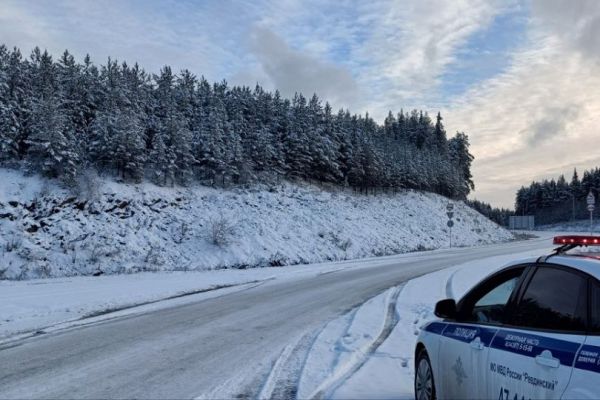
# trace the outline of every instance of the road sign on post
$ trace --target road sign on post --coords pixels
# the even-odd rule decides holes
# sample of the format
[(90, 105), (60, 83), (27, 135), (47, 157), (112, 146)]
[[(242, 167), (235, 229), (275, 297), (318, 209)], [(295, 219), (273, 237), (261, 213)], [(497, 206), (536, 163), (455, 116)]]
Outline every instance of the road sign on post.
[(449, 242), (449, 246), (451, 249), (452, 245), (452, 228), (454, 225), (454, 223), (452, 219), (454, 214), (453, 210), (454, 208), (454, 204), (452, 203), (448, 203), (446, 208), (447, 210), (447, 214), (448, 218), (447, 225), (449, 228), (449, 236), (450, 234)]
[(595, 208), (595, 197), (591, 190), (590, 191), (586, 198), (587, 204), (587, 208), (590, 213), (590, 233), (593, 234), (593, 212)]

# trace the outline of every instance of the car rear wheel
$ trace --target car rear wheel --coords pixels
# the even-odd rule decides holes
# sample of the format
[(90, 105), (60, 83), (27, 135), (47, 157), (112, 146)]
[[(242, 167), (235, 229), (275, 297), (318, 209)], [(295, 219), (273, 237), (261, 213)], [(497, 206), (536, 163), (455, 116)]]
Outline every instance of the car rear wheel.
[(434, 379), (430, 361), (426, 351), (423, 348), (420, 352), (417, 358), (414, 384), (415, 394), (415, 400), (435, 400), (436, 396), (435, 392)]

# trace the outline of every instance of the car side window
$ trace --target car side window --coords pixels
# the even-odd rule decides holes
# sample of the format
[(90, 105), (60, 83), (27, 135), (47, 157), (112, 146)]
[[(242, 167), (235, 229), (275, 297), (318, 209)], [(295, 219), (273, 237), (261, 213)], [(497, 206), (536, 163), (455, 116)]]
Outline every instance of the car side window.
[(558, 331), (585, 331), (587, 323), (587, 278), (574, 272), (549, 266), (539, 266), (535, 272), (513, 312), (510, 323), (512, 325), (520, 327)]
[(512, 269), (492, 278), (488, 282), (484, 282), (474, 293), (469, 295), (461, 307), (461, 313), (464, 319), (470, 322), (497, 324), (504, 322), (506, 308), (513, 292), (517, 286), (520, 278), (524, 271), (524, 267)]

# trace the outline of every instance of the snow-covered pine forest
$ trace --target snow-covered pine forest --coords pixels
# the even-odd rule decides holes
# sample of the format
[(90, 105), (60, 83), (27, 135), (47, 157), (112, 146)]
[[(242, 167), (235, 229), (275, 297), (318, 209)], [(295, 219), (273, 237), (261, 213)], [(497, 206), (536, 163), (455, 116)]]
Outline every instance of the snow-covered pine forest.
[(292, 99), (285, 99), (276, 90), (273, 94), (260, 87), (229, 87), (225, 81), (212, 84), (186, 70), (176, 74), (166, 65), (158, 75), (147, 73), (136, 64), (132, 66), (109, 59), (105, 65), (95, 66), (88, 55), (80, 64), (67, 50), (57, 61), (36, 47), (27, 59), (17, 48), (12, 50), (0, 45), (0, 160), (5, 165), (15, 164), (71, 185), (90, 168), (132, 182), (148, 180), (160, 185), (185, 185), (194, 181), (215, 186), (228, 186), (246, 183), (298, 179), (348, 186), (364, 191), (377, 187), (422, 189), (462, 200), (473, 187), (468, 137), (460, 132), (448, 140), (440, 114), (433, 120), (423, 111), (390, 113), (381, 126), (368, 115), (355, 115), (346, 110), (335, 111), (315, 95), (308, 99), (298, 92)]
[(576, 168), (569, 183), (563, 174), (556, 179), (534, 181), (528, 186), (523, 186), (517, 191), (515, 201), (515, 215), (534, 215), (536, 219), (536, 224), (552, 224), (574, 220), (589, 219), (586, 198), (590, 192), (598, 198), (600, 194), (600, 168), (597, 167), (584, 171), (581, 180)]

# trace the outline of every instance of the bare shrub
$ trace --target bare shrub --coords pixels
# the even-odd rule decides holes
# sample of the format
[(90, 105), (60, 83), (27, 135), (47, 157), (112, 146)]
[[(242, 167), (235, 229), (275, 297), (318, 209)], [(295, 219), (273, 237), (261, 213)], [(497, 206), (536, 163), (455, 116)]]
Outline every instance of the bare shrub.
[(175, 239), (173, 239), (176, 244), (180, 244), (184, 241), (190, 230), (189, 224), (187, 222), (183, 221), (181, 223), (176, 229), (173, 235)]
[(101, 191), (101, 181), (96, 171), (92, 168), (90, 168), (81, 170), (75, 178), (70, 187), (74, 195), (78, 197), (79, 199), (88, 201), (90, 203), (94, 203), (99, 200)]
[(100, 259), (102, 252), (102, 248), (99, 244), (95, 244), (91, 250), (89, 257), (89, 261), (94, 264), (98, 262)]
[(352, 246), (352, 240), (349, 238), (345, 239), (341, 238), (337, 232), (336, 232), (331, 231), (330, 234), (332, 242), (340, 249), (345, 252), (346, 251)]
[(42, 265), (37, 266), (37, 275), (42, 278), (47, 278), (51, 276), (51, 269), (49, 265), (45, 263), (41, 264)]
[(22, 238), (19, 234), (13, 233), (7, 240), (5, 243), (4, 248), (5, 252), (8, 253), (17, 250), (21, 247), (22, 243)]
[(145, 256), (144, 261), (146, 264), (157, 265), (163, 265), (164, 261), (162, 255), (163, 249), (159, 246), (151, 244)]
[(346, 251), (352, 246), (352, 242), (350, 238), (338, 242), (338, 246), (341, 250)]
[(24, 280), (28, 278), (30, 268), (28, 263), (21, 265), (18, 269), (19, 273), (16, 277), (15, 279), (21, 281), (19, 280)]
[(235, 233), (235, 224), (231, 220), (221, 214), (219, 217), (210, 220), (209, 227), (209, 236), (211, 243), (219, 247), (223, 247), (231, 243), (231, 241)]

